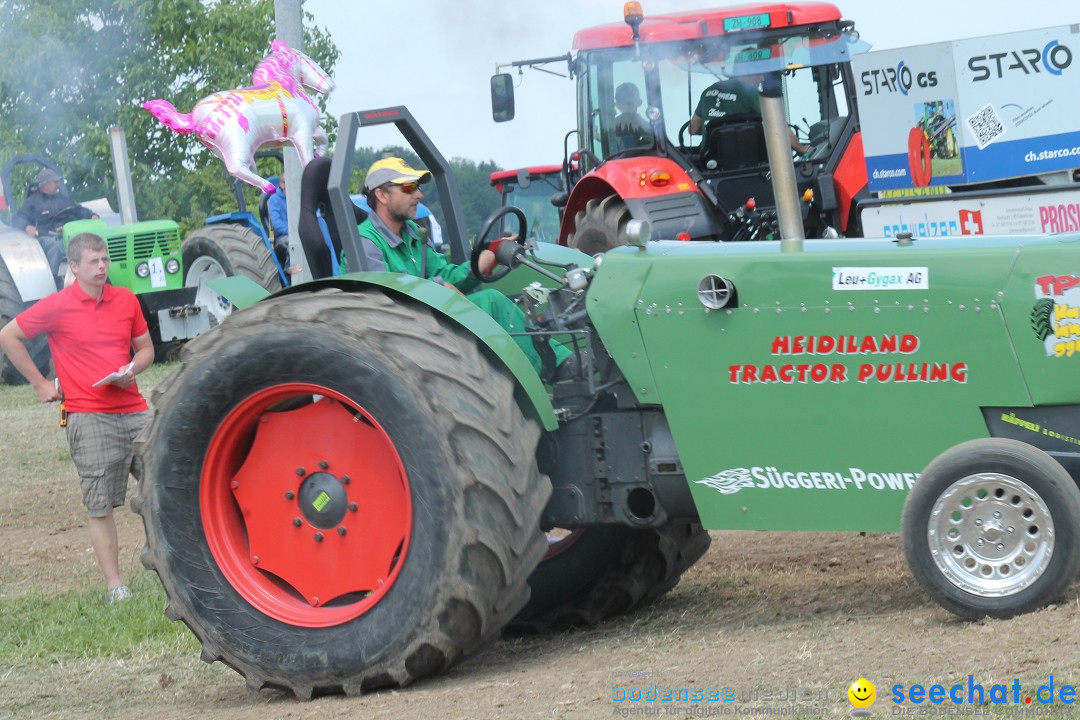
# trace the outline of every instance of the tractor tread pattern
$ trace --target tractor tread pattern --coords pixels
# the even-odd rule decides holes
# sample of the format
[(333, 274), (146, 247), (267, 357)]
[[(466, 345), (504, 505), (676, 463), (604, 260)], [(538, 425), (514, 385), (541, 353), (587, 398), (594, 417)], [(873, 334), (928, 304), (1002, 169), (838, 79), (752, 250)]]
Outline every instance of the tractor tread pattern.
[(675, 587), (684, 573), (705, 554), (711, 543), (711, 535), (698, 523), (674, 523), (664, 527), (634, 531), (613, 566), (603, 573), (584, 594), (560, 606), (532, 617), (518, 617), (509, 629), (519, 633), (544, 633), (579, 626), (593, 626), (609, 618), (629, 612), (652, 602)]
[[(221, 326), (186, 345), (183, 364), (153, 391), (154, 418), (135, 444), (147, 470), (140, 480), (131, 506), (143, 517), (148, 541), (142, 564), (158, 574), (167, 592), (169, 616), (185, 622), (199, 638), (206, 662), (221, 661), (244, 675), (250, 688), (285, 687), (301, 698), (340, 692), (355, 695), (384, 687), (403, 687), (420, 678), (437, 673), (497, 636), (528, 600), (527, 578), (547, 548), (538, 522), (551, 491), (549, 480), (536, 469), (535, 449), (541, 431), (536, 421), (525, 417), (514, 400), (513, 379), (503, 367), (487, 359), (469, 333), (420, 306), (405, 305), (378, 292), (350, 293), (331, 288), (308, 294), (264, 301), (228, 318)], [(397, 638), (393, 649), (368, 666), (329, 669), (301, 677), (252, 658), (242, 657), (220, 644), (190, 603), (193, 596), (178, 586), (172, 565), (185, 561), (185, 551), (176, 549), (172, 557), (163, 545), (154, 508), (156, 455), (168, 444), (168, 438), (155, 438), (155, 432), (179, 397), (196, 389), (189, 374), (198, 374), (201, 362), (267, 329), (312, 328), (315, 323), (338, 327), (351, 345), (365, 348), (368, 357), (382, 357), (406, 378), (443, 439), (445, 457), (458, 457), (445, 478), (453, 481), (456, 527), (451, 524), (447, 560), (431, 583), (437, 583), (436, 606), (425, 613), (423, 621)], [(302, 647), (304, 630), (273, 623), (281, 644)], [(252, 610), (245, 621), (259, 621), (263, 616)]]
[[(25, 309), (21, 296), (4, 262), (0, 259), (0, 327), (4, 327), (17, 315)], [(34, 363), (41, 373), (48, 376), (51, 358), (46, 336), (43, 334), (24, 343)], [(25, 384), (27, 381), (1, 350), (0, 352), (0, 384), (11, 385)]]

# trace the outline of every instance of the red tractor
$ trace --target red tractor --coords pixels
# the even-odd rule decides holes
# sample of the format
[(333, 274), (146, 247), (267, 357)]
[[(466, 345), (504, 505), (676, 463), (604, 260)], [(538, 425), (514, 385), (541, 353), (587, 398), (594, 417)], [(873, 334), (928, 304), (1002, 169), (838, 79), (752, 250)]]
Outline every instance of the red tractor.
[[(566, 195), (564, 187), (563, 167), (559, 165), (543, 165), (511, 170), (502, 170), (491, 173), (490, 180), (493, 187), (499, 193), (502, 207), (511, 206), (521, 209), (526, 215), (529, 237), (537, 242), (558, 243), (561, 220), (560, 207), (564, 204)], [(514, 229), (508, 225), (504, 229), (509, 233)]]
[[(867, 177), (855, 105), (856, 88), (849, 63), (853, 55), (869, 48), (833, 4), (816, 2), (740, 6), (644, 17), (638, 3), (626, 3), (623, 22), (583, 29), (574, 36), (574, 52), (563, 56), (517, 61), (500, 67), (535, 67), (564, 62), (578, 86), (578, 149), (563, 162), (568, 189), (558, 241), (592, 254), (626, 243), (631, 220), (649, 221), (654, 239), (742, 240), (775, 238), (781, 234), (775, 198), (791, 198), (802, 218), (804, 238), (858, 235), (855, 199), (866, 193)], [(691, 123), (701, 95), (719, 80), (749, 76), (760, 80), (761, 115), (739, 114), (708, 120), (700, 128)], [(513, 77), (503, 72), (492, 77), (493, 118), (498, 122), (513, 118)], [(773, 173), (769, 171), (770, 145), (779, 155), (794, 154), (794, 181), (775, 191)], [(636, 102), (644, 105), (642, 118), (627, 132), (627, 110)]]

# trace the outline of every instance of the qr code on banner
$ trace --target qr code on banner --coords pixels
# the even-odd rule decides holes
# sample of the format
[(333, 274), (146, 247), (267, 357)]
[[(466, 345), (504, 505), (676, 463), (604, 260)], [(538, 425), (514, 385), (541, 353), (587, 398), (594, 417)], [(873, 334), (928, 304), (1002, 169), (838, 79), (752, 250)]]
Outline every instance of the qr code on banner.
[(1005, 127), (992, 104), (988, 104), (969, 117), (967, 121), (976, 139), (978, 147), (981, 150), (1005, 133)]

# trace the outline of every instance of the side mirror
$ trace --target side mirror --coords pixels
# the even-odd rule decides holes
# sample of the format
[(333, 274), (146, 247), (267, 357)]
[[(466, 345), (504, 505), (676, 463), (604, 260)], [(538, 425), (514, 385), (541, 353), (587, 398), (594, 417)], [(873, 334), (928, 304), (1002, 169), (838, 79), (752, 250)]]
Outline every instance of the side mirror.
[(513, 119), (515, 115), (513, 77), (507, 73), (501, 73), (491, 76), (491, 89), (492, 117), (495, 122), (505, 122)]

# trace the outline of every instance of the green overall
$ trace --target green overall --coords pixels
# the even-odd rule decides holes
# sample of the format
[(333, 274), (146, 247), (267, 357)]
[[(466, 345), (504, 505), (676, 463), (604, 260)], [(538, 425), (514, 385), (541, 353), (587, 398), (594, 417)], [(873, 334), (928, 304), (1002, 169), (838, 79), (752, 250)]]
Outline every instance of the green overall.
[[(420, 276), (454, 286), (472, 302), (508, 331), (539, 375), (542, 367), (541, 358), (529, 337), (517, 334), (524, 331), (526, 324), (524, 312), (501, 292), (491, 289), (475, 290), (481, 282), (471, 275), (468, 263), (457, 264), (449, 263), (445, 257), (421, 239), (421, 232), (416, 224), (410, 220), (405, 223), (401, 239), (394, 237), (388, 241), (370, 218), (359, 225), (359, 232), (362, 238), (372, 242), (382, 254), (386, 271)], [(553, 340), (548, 340), (558, 365), (572, 355), (572, 351)]]

